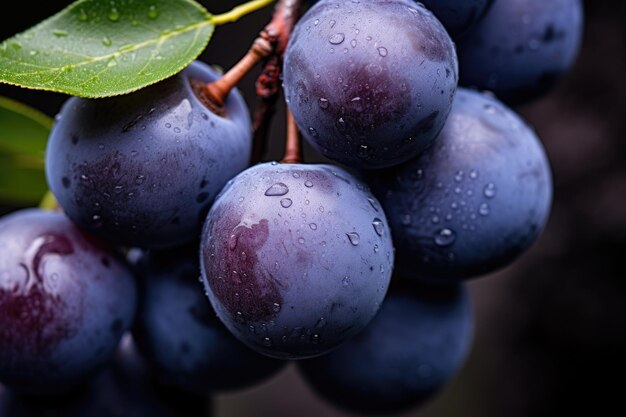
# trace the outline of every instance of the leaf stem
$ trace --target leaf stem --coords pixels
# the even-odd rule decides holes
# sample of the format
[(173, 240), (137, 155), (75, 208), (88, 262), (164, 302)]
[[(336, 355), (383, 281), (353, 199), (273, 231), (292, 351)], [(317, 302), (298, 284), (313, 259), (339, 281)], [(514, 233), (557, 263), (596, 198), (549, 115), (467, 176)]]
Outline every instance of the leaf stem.
[(215, 26), (219, 26), (225, 24), (235, 22), (246, 15), (261, 9), (267, 6), (276, 0), (253, 0), (248, 2), (241, 5), (237, 6), (228, 12), (223, 14), (217, 15), (212, 16), (210, 20)]
[(302, 157), (301, 138), (299, 130), (291, 112), (288, 108), (287, 111), (287, 133), (285, 153), (282, 163), (297, 164), (302, 163)]

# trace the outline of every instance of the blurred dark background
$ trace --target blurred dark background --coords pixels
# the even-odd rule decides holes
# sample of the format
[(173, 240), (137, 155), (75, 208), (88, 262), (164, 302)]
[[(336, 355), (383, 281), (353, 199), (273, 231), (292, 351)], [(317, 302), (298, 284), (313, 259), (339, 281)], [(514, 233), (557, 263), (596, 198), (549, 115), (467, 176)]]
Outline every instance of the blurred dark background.
[[(536, 130), (544, 142), (552, 163), (555, 181), (555, 202), (547, 230), (530, 252), (512, 266), (498, 273), (470, 283), (477, 320), (474, 348), (466, 366), (444, 393), (425, 406), (405, 415), (426, 417), (451, 416), (507, 417), (600, 414), (624, 415), (626, 408), (622, 399), (626, 349), (626, 128), (626, 2), (590, 0), (585, 2), (586, 28), (582, 53), (573, 70), (553, 92), (544, 98), (517, 109)], [(216, 396), (216, 417), (245, 416), (346, 416), (316, 398), (290, 367), (270, 382), (247, 391)], [(239, 23), (219, 28), (201, 60), (228, 68), (244, 54), (255, 35), (270, 18), (270, 9), (242, 19)], [(68, 1), (50, 0), (34, 5), (28, 2), (16, 2), (3, 14), (0, 35), (3, 39), (27, 28), (62, 8)], [(55, 115), (66, 96), (0, 86), (0, 94), (25, 102), (51, 115)], [(284, 133), (284, 111), (281, 105), (276, 118), (266, 159), (280, 158)], [(205, 0), (204, 4), (212, 12), (223, 12), (240, 2), (231, 0), (217, 2)], [(254, 73), (246, 79), (241, 87), (249, 104), (254, 106)], [(0, 213), (14, 209), (0, 204)], [(308, 161), (318, 158), (308, 149)]]

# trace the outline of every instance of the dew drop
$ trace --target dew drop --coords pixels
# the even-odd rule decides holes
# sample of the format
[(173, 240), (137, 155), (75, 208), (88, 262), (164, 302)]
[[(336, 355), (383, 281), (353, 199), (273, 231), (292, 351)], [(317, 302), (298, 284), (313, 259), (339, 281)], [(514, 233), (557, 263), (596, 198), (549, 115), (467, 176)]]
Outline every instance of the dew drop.
[(263, 340), (263, 345), (267, 347), (271, 347), (272, 345), (272, 341), (269, 337), (265, 337)]
[(350, 242), (353, 246), (358, 246), (360, 242), (360, 237), (358, 233), (354, 232), (349, 232), (351, 233), (347, 233), (348, 238)]
[(335, 33), (329, 37), (329, 42), (334, 45), (338, 45), (344, 42), (345, 39), (345, 35), (342, 33)]
[(112, 7), (110, 11), (109, 12), (108, 16), (107, 16), (110, 21), (114, 22), (118, 22), (120, 18), (120, 14), (116, 7)]
[(154, 5), (150, 5), (148, 11), (148, 18), (153, 19), (154, 19), (158, 18), (159, 14), (159, 12), (156, 6)]
[(112, 41), (108, 37), (104, 37), (102, 40), (102, 44), (107, 47), (111, 46), (112, 45)]
[(320, 340), (320, 338), (319, 334), (313, 334), (311, 337), (311, 342), (314, 344), (319, 344)]
[(274, 303), (273, 306), (273, 311), (277, 313), (280, 312), (281, 308), (281, 305), (278, 303)]
[(328, 99), (324, 98), (320, 98), (318, 102), (319, 102), (319, 104), (320, 108), (325, 109), (326, 109), (329, 107), (329, 103)]
[(368, 197), (368, 201), (372, 207), (373, 208), (378, 212), (379, 210), (376, 205), (376, 203), (374, 199), (370, 197)]
[(492, 183), (490, 183), (486, 185), (483, 191), (485, 197), (490, 199), (495, 197), (497, 193), (496, 186)]
[(434, 243), (438, 246), (444, 247), (452, 245), (456, 240), (456, 236), (454, 232), (450, 229), (442, 229), (437, 232), (434, 238)]
[(486, 203), (484, 203), (480, 205), (479, 210), (479, 214), (483, 216), (488, 216), (490, 212), (490, 208), (488, 204)]
[(291, 207), (293, 203), (291, 199), (287, 198), (283, 198), (285, 199), (281, 199), (280, 203), (283, 208), (287, 208)]
[(277, 183), (268, 188), (265, 192), (265, 196), (281, 196), (285, 195), (289, 192), (289, 188), (283, 183)]
[(317, 230), (318, 227), (316, 223), (310, 223), (309, 226), (311, 230)]
[(59, 38), (62, 37), (68, 36), (68, 32), (63, 30), (56, 30), (53, 32), (54, 36), (59, 37)]
[(372, 223), (373, 226), (375, 231), (378, 235), (379, 236), (383, 236), (384, 232), (384, 225), (381, 219), (375, 218)]
[(306, 186), (304, 187), (311, 188), (313, 187), (313, 183), (310, 181), (306, 181), (304, 185)]
[(84, 22), (88, 20), (88, 17), (84, 9), (80, 9), (78, 13), (78, 19), (79, 21)]
[(346, 276), (342, 279), (342, 283), (343, 287), (348, 287), (350, 284), (350, 278), (347, 276)]
[(388, 54), (388, 50), (384, 47), (379, 47), (378, 50), (380, 56), (382, 57), (386, 57)]

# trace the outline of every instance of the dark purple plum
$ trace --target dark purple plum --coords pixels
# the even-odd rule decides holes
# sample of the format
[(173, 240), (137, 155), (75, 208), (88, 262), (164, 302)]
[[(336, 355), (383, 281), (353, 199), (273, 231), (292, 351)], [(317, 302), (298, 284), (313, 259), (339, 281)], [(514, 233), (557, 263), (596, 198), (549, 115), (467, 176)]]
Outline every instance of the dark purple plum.
[(471, 346), (473, 327), (473, 319), (467, 291), (463, 287), (421, 289), (411, 294), (389, 294), (379, 313), (365, 330), (335, 351), (322, 357), (299, 362), (299, 369), (312, 388), (323, 398), (335, 405), (350, 411), (366, 414), (389, 414), (399, 412), (418, 405), (430, 398), (447, 384), (463, 364)]
[(65, 395), (52, 397), (35, 397), (0, 388), (0, 417), (6, 417), (171, 417), (193, 417), (208, 416), (209, 398), (186, 394), (161, 386), (155, 382), (149, 367), (136, 352), (129, 335), (122, 338), (122, 343), (111, 366), (101, 371), (81, 387)]
[(231, 92), (225, 103), (224, 114), (218, 115), (207, 108), (199, 85), (218, 79), (219, 75), (205, 64), (195, 62), (181, 73), (158, 84), (125, 96), (95, 100), (71, 98), (64, 106), (50, 136), (46, 161), (46, 173), (51, 190), (70, 219), (80, 226), (118, 245), (157, 248), (172, 247), (197, 238), (204, 218), (213, 199), (226, 182), (248, 166), (251, 150), (251, 126), (247, 107), (237, 91)]
[(379, 174), (370, 181), (388, 216), (397, 250), (396, 266), (399, 273), (408, 277), (435, 282), (460, 280), (491, 272), (508, 264), (523, 253), (536, 241), (549, 217), (552, 197), (552, 180), (549, 162), (541, 143), (536, 135), (519, 116), (491, 96), (459, 88), (451, 114), (437, 142), (418, 157), (403, 165)]
[(140, 350), (159, 373), (164, 384), (173, 385), (190, 392), (205, 393), (211, 391), (241, 389), (268, 378), (281, 369), (285, 362), (265, 357), (251, 350), (234, 337), (218, 319), (205, 294), (203, 286), (199, 281), (200, 273), (198, 250), (194, 247), (187, 247), (173, 251), (148, 253), (138, 262), (137, 269), (141, 278), (140, 309), (134, 333)]
[(126, 264), (105, 245), (77, 228), (62, 214), (30, 209), (4, 216), (0, 221), (0, 381), (16, 389), (36, 393), (52, 393), (68, 389), (107, 361), (113, 354), (124, 331), (130, 327), (136, 309), (136, 287), (134, 279)]
[(208, 215), (202, 235), (201, 256), (201, 270), (208, 296), (220, 319), (235, 336), (252, 348), (271, 357), (295, 359), (319, 355), (331, 350), (364, 328), (376, 313), (385, 296), (393, 266), (393, 249), (385, 214), (365, 185), (345, 170), (327, 165), (306, 165), (267, 163), (258, 165), (241, 173), (220, 194)]
[(451, 107), (458, 80), (458, 64), (454, 45), (440, 22), (420, 4), (399, 0), (372, 1), (324, 0), (312, 7), (302, 18), (296, 26), (287, 48), (284, 67), (284, 90), (289, 107), (304, 137), (327, 157), (353, 167), (368, 169), (389, 167), (406, 161), (415, 156), (435, 139), (444, 124)]
[(487, 14), (468, 34), (458, 45), (461, 79), (461, 85), (492, 91), (501, 99), (510, 103), (518, 103), (538, 97), (553, 87), (563, 74), (571, 68), (580, 50), (584, 21), (582, 0), (495, 0)]
[(495, 0), (420, 0), (442, 23), (450, 35), (454, 39), (459, 39), (464, 35), (480, 20)]

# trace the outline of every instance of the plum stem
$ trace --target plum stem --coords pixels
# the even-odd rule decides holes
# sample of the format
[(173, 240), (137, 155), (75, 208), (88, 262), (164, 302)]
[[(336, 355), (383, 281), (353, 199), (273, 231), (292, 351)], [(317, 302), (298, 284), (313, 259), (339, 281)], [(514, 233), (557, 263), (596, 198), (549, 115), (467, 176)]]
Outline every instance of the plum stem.
[(297, 164), (302, 163), (302, 157), (301, 136), (297, 125), (290, 110), (287, 110), (287, 135), (285, 153), (282, 163)]
[(223, 107), (230, 92), (262, 59), (268, 57), (272, 52), (272, 45), (265, 39), (259, 37), (254, 40), (248, 53), (225, 74), (217, 80), (206, 85), (206, 93), (208, 98), (218, 107)]
[(254, 118), (254, 142), (251, 163), (254, 164), (262, 160), (271, 126), (271, 121), (276, 111), (276, 105), (280, 94), (281, 74), (284, 54), (293, 29), (302, 12), (304, 0), (280, 0), (276, 7), (272, 20), (264, 29), (260, 36), (269, 41), (273, 47), (273, 53), (265, 59), (263, 70), (256, 83), (257, 103)]
[(207, 97), (212, 103), (218, 107), (223, 107), (227, 96), (234, 87), (239, 84), (244, 77), (264, 58), (269, 56), (272, 52), (272, 45), (265, 39), (258, 37), (253, 43), (247, 54), (227, 72), (219, 79), (206, 85), (205, 90)]
[[(230, 91), (262, 60), (266, 60), (264, 70), (257, 82), (257, 94), (262, 101), (267, 99), (266, 105), (260, 102), (261, 113), (255, 116), (255, 144), (257, 130), (264, 131), (263, 136), (267, 136), (269, 121), (274, 112), (272, 110), (277, 100), (272, 97), (278, 94), (280, 81), (280, 69), (282, 65), (282, 58), (292, 30), (299, 16), (304, 0), (279, 0), (271, 21), (260, 33), (245, 56), (219, 79), (206, 85), (205, 90), (206, 98), (218, 109), (222, 108)], [(236, 16), (240, 14), (235, 7), (231, 12), (213, 18), (214, 22), (230, 21), (228, 16)], [(266, 1), (253, 1), (242, 6), (247, 10), (251, 7), (260, 8), (261, 3), (270, 4)]]

